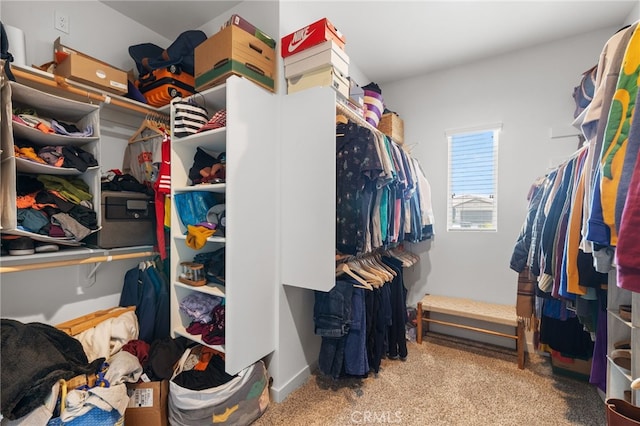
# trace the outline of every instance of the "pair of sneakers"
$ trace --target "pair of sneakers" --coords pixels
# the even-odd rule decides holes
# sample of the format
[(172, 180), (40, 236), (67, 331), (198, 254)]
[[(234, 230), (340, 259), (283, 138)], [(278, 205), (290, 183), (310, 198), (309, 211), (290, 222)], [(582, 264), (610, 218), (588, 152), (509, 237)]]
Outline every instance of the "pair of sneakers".
[(15, 238), (7, 239), (3, 238), (3, 253), (5, 246), (9, 255), (15, 256), (28, 255), (36, 253), (54, 252), (59, 250), (59, 246), (55, 244), (35, 241), (28, 237), (22, 236)]

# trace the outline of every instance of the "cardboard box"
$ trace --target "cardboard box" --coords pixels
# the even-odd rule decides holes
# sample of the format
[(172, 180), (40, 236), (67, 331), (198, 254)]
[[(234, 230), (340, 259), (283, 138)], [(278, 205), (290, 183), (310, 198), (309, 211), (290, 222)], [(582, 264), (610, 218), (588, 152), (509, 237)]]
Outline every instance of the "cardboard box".
[(60, 43), (60, 38), (57, 38), (54, 43), (54, 57), (57, 64), (54, 71), (54, 74), (103, 90), (117, 94), (125, 94), (128, 92), (127, 77), (127, 73), (99, 60), (69, 48)]
[(195, 84), (196, 90), (200, 91), (224, 82), (228, 76), (235, 74), (243, 76), (266, 88), (271, 91), (275, 91), (275, 50), (259, 39), (234, 24), (225, 28), (209, 38), (195, 48)]
[(333, 40), (328, 40), (284, 59), (285, 77), (288, 78), (331, 65), (344, 76), (348, 76), (349, 64), (349, 58), (345, 51), (341, 49)]
[(169, 387), (168, 380), (153, 382), (145, 382), (133, 384), (127, 384), (127, 392), (130, 398), (128, 407), (125, 412), (125, 426), (167, 426), (168, 422), (167, 417), (167, 404)]
[(273, 78), (269, 77), (259, 70), (254, 69), (248, 64), (234, 60), (224, 60), (208, 73), (201, 77), (200, 86), (196, 78), (196, 90), (201, 91), (224, 83), (230, 75), (236, 75), (245, 77), (262, 87), (272, 92), (275, 92), (275, 82)]
[(285, 36), (281, 39), (281, 56), (285, 58), (327, 40), (334, 40), (341, 49), (344, 49), (346, 40), (340, 31), (327, 19), (323, 18), (292, 33)]
[(319, 69), (287, 79), (288, 94), (295, 93), (312, 87), (323, 86), (329, 86), (333, 88), (346, 99), (349, 95), (349, 83), (345, 76), (343, 76), (331, 66)]
[(582, 380), (588, 381), (591, 373), (592, 359), (585, 360), (574, 358), (567, 358), (555, 353), (553, 353), (551, 357), (552, 370), (554, 373)]
[(224, 26), (235, 25), (243, 29), (267, 44), (270, 47), (275, 49), (276, 41), (265, 33), (253, 25), (237, 14), (233, 14)]
[(352, 78), (349, 79), (350, 85), (349, 99), (356, 104), (362, 108), (364, 108), (364, 91)]
[(388, 136), (394, 141), (399, 144), (404, 144), (404, 125), (403, 120), (396, 114), (392, 113), (388, 113), (382, 115), (381, 119), (378, 125), (378, 129), (383, 133)]

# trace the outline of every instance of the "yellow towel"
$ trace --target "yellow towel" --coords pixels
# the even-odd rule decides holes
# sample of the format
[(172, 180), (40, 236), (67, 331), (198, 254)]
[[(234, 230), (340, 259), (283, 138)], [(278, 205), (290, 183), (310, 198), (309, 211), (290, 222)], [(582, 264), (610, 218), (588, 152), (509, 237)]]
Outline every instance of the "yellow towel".
[(208, 237), (212, 236), (216, 231), (202, 226), (198, 226), (188, 225), (188, 234), (186, 240), (186, 244), (190, 247), (196, 250), (202, 248), (205, 244)]

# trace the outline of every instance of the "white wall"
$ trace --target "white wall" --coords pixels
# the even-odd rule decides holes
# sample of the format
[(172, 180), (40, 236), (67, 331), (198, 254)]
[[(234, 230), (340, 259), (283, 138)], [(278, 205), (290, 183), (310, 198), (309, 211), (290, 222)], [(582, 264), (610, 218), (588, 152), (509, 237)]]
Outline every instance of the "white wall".
[[(130, 57), (127, 50), (130, 45), (149, 42), (162, 47), (169, 45), (171, 41), (95, 0), (75, 1), (25, 1), (3, 0), (0, 4), (0, 16), (3, 23), (20, 29), (25, 33), (26, 43), (26, 60), (28, 66), (39, 65), (53, 60), (53, 41), (60, 36), (62, 44), (106, 62), (118, 68), (125, 70), (135, 68), (135, 62)], [(54, 29), (54, 11), (64, 12), (69, 17), (69, 35)]]
[[(509, 262), (515, 242), (525, 217), (527, 207), (526, 194), (535, 178), (546, 173), (548, 167), (567, 157), (578, 148), (578, 138), (550, 139), (550, 129), (566, 129), (572, 122), (575, 105), (572, 96), (573, 89), (580, 81), (581, 73), (597, 63), (601, 49), (617, 28), (611, 28), (485, 60), (479, 62), (384, 85), (383, 93), (386, 104), (402, 116), (405, 127), (405, 143), (412, 147), (412, 153), (421, 163), (432, 186), (432, 199), (436, 221), (435, 238), (432, 242), (417, 244), (412, 249), (421, 252), (422, 260), (413, 270), (407, 272), (407, 282), (411, 287), (407, 303), (414, 304), (426, 293), (464, 297), (484, 301), (509, 304), (515, 303), (517, 274), (509, 269)], [(504, 124), (499, 138), (498, 183), (498, 231), (494, 233), (446, 232), (447, 170), (447, 142), (444, 131), (499, 122)]]
[[(134, 68), (135, 64), (128, 54), (128, 46), (145, 42), (152, 42), (162, 46), (168, 45), (169, 40), (153, 32), (97, 1), (4, 1), (0, 2), (0, 16), (3, 23), (20, 29), (25, 33), (27, 65), (40, 65), (53, 59), (53, 41), (60, 36), (62, 44), (102, 60), (124, 70)], [(137, 264), (137, 259), (101, 264), (96, 271), (96, 280), (93, 285), (87, 279), (87, 275), (94, 265), (54, 268), (18, 273), (8, 273), (1, 276), (1, 316), (25, 322), (37, 321), (50, 324), (56, 324), (96, 310), (118, 305), (125, 272)], [(101, 116), (108, 119), (101, 123), (101, 145), (100, 162), (102, 171), (122, 167), (122, 157), (128, 138), (140, 123), (134, 119), (127, 125), (112, 122), (107, 118), (122, 114), (110, 109), (101, 111)], [(61, 33), (53, 27), (55, 9), (68, 14), (70, 25), (70, 34)]]
[(637, 2), (634, 8), (629, 15), (625, 21), (625, 25), (629, 25), (639, 20), (640, 20), (640, 2)]

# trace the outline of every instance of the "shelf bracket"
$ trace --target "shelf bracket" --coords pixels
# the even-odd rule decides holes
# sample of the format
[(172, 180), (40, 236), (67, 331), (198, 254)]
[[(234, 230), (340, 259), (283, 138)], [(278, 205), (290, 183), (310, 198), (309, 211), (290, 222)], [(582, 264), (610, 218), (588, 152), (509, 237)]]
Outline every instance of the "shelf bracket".
[[(87, 264), (81, 265), (84, 267), (78, 268), (78, 271), (80, 286), (83, 289), (92, 287), (96, 282), (96, 276), (98, 268), (101, 266), (102, 262), (98, 262), (91, 264)], [(108, 256), (108, 260), (104, 261), (111, 261), (111, 256)]]

